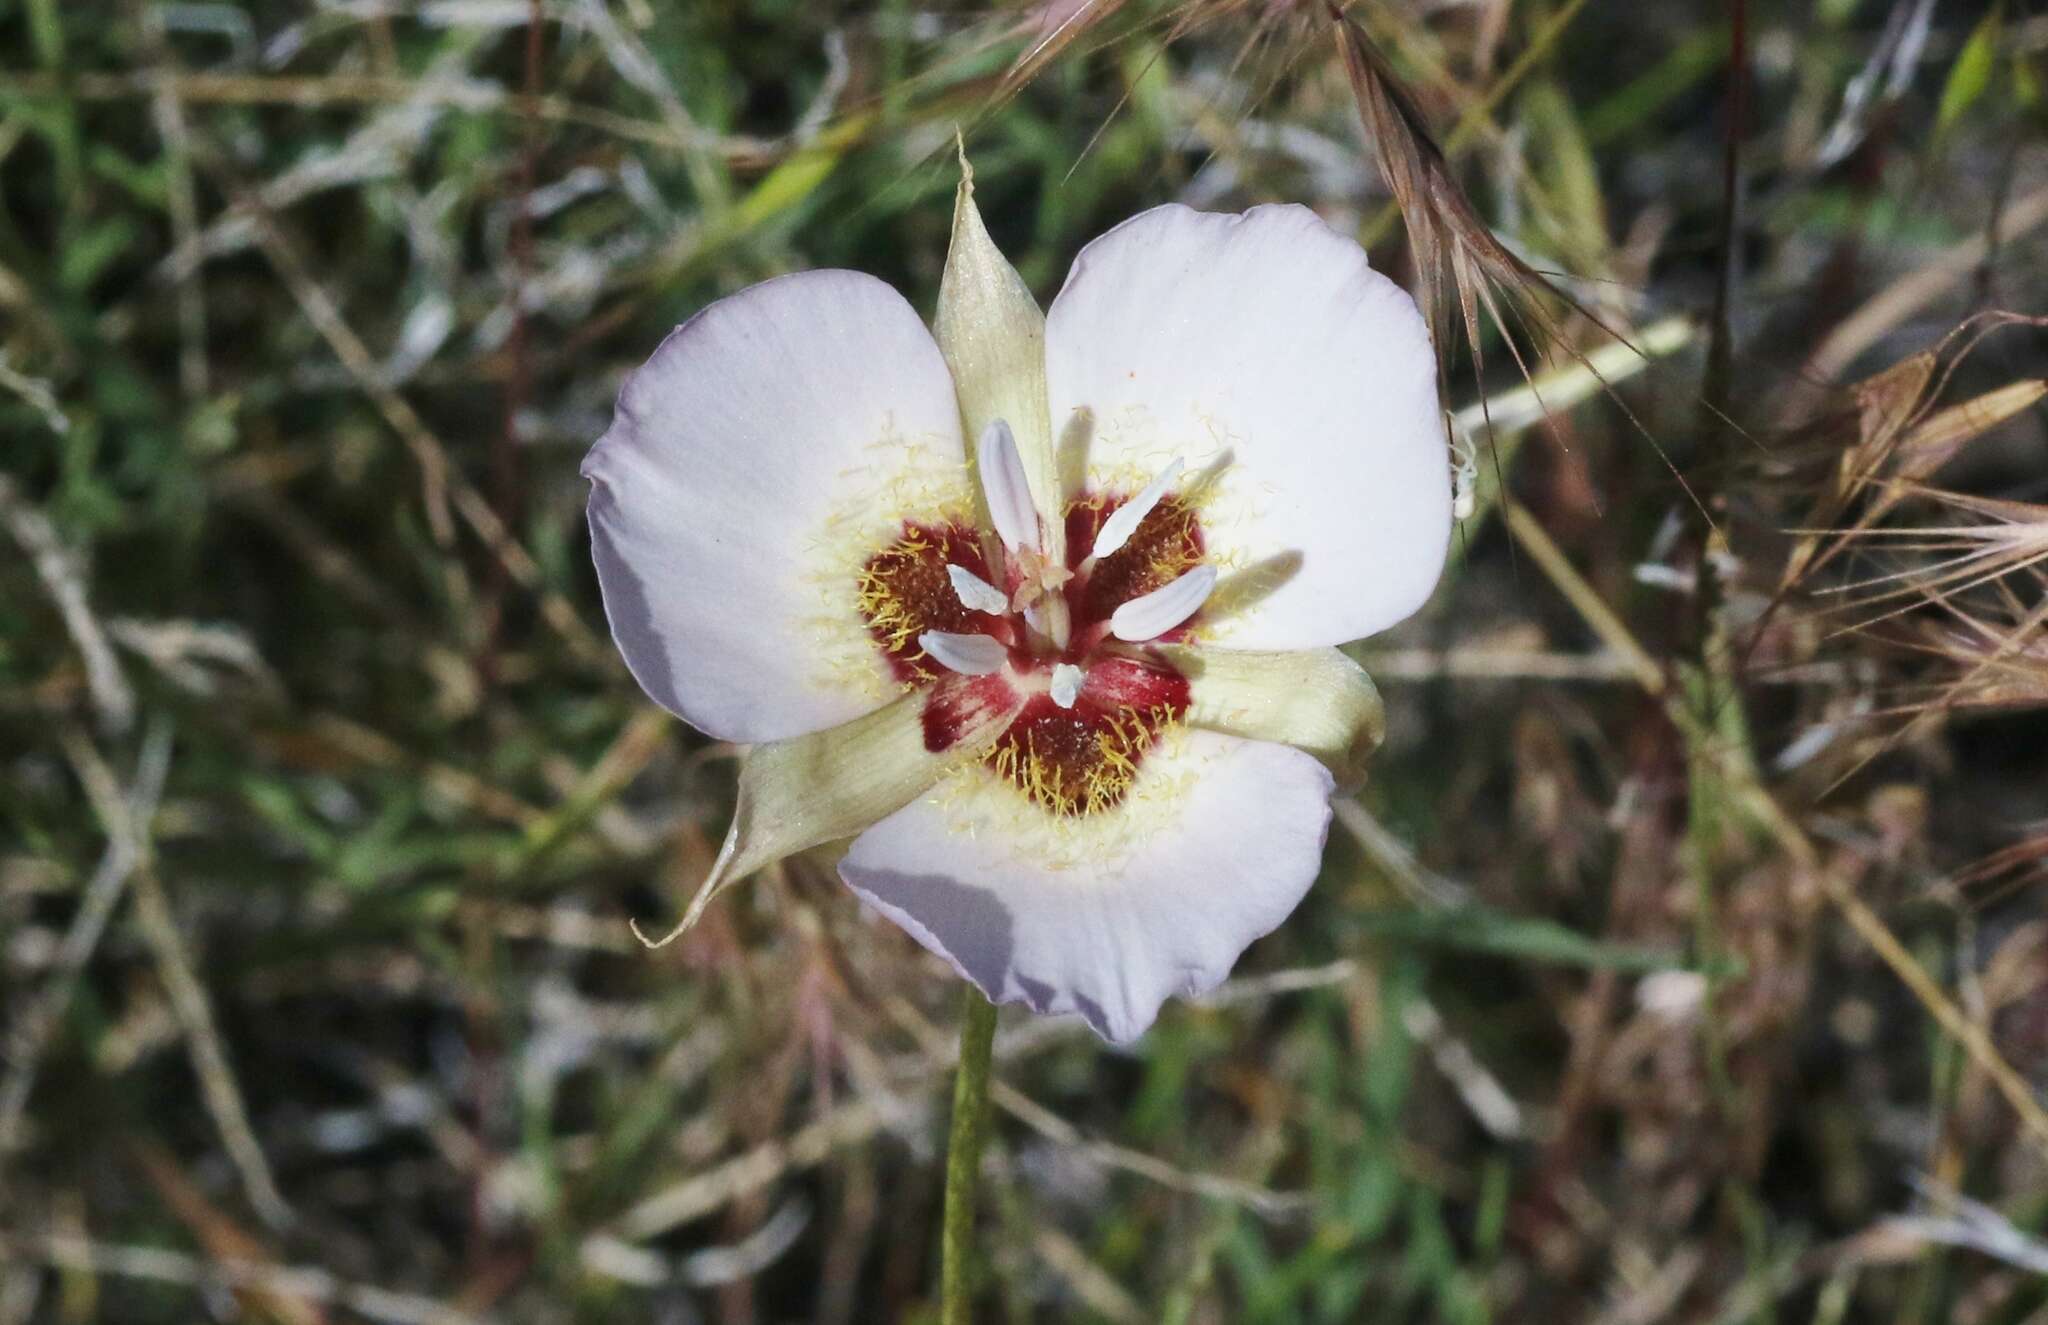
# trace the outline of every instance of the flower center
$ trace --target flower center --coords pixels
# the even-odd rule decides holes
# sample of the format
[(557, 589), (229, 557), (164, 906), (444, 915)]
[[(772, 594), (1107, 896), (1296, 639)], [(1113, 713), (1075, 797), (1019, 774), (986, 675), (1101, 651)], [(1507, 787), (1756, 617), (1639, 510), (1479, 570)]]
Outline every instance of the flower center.
[(981, 579), (988, 573), (976, 531), (953, 521), (929, 523), (906, 520), (896, 541), (869, 558), (858, 574), (857, 605), (895, 676), (903, 682), (922, 685), (934, 681), (948, 669), (928, 655), (919, 637), (932, 631), (953, 634), (985, 633), (1006, 626), (1007, 605), (968, 604), (955, 587), (951, 575), (958, 573)]
[(1048, 813), (1076, 817), (1115, 807), (1130, 792), (1143, 757), (1189, 706), (1189, 683), (1150, 643), (1184, 638), (1216, 583), (1194, 505), (1176, 486), (1183, 465), (1177, 460), (1137, 493), (1088, 492), (1070, 501), (1062, 513), (1066, 556), (1047, 557), (1047, 531), (1030, 493), (1008, 424), (997, 420), (982, 437), (976, 454), (994, 538), (986, 542), (964, 523), (906, 521), (898, 539), (869, 558), (859, 573), (858, 604), (870, 632), (899, 680), (926, 688), (926, 745), (943, 750), (958, 736), (957, 709), (997, 686), (1026, 698), (1022, 709), (985, 759), (991, 770)]

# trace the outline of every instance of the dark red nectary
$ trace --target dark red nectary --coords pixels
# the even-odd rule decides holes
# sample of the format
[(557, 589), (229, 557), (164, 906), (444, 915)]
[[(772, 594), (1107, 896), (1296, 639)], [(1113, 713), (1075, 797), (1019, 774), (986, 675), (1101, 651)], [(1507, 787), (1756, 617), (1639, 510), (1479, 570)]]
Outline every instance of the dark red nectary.
[[(1110, 638), (1108, 620), (1121, 604), (1164, 586), (1203, 560), (1205, 543), (1194, 507), (1178, 493), (1164, 496), (1118, 550), (1090, 567), (1086, 559), (1105, 520), (1129, 498), (1122, 494), (1093, 494), (1070, 503), (1065, 519), (1070, 579), (1061, 588), (1073, 624), (1068, 647), (1058, 653), (1035, 646), (1013, 616), (970, 610), (959, 600), (946, 569), (954, 564), (993, 584), (1004, 581), (991, 573), (977, 533), (962, 523), (906, 521), (899, 539), (867, 560), (860, 573), (861, 606), (871, 633), (898, 679), (927, 688), (922, 720), (926, 747), (936, 753), (950, 748), (991, 713), (1016, 704), (1018, 688), (1006, 675), (961, 677), (934, 663), (917, 642), (924, 631), (989, 635), (1010, 648), (1010, 674), (1027, 681), (1028, 696), (987, 757), (987, 763), (1046, 811), (1078, 816), (1119, 803), (1163, 727), (1183, 717), (1189, 702), (1189, 684), (1160, 653)], [(1086, 677), (1072, 707), (1061, 707), (1041, 685), (1061, 662), (1082, 668)], [(1190, 627), (1186, 623), (1161, 638), (1181, 639)]]

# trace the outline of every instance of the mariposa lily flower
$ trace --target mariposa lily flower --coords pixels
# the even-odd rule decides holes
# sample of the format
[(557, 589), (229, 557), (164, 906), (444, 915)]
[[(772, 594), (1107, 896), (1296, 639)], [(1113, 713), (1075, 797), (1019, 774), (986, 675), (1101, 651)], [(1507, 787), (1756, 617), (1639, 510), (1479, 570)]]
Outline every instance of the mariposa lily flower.
[(1398, 623), (1431, 593), (1447, 549), (1452, 495), (1429, 334), (1408, 294), (1369, 267), (1362, 249), (1298, 205), (1210, 215), (1171, 205), (1143, 213), (1088, 244), (1044, 314), (984, 229), (969, 175), (962, 180), (933, 330), (886, 284), (854, 271), (811, 271), (769, 280), (711, 305), (675, 331), (622, 388), (615, 420), (586, 460), (595, 559), (612, 631), (633, 674), (655, 701), (711, 736), (747, 744), (732, 830), (678, 933), (720, 888), (790, 853), (851, 836), (838, 870), (848, 886), (993, 999), (1079, 1015), (1113, 1042), (1139, 1036), (1168, 996), (1205, 993), (1298, 904), (1318, 872), (1336, 787), (1354, 784), (1382, 732), (1382, 706), (1367, 675), (1334, 647)]

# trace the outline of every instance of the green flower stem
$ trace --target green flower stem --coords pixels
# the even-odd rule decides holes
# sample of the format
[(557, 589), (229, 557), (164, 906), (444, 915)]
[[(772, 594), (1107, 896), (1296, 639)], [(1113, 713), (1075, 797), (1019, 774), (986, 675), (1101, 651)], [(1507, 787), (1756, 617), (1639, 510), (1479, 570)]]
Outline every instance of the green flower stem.
[(941, 1295), (941, 1325), (968, 1325), (971, 1315), (970, 1254), (972, 1250), (977, 1179), (983, 1139), (996, 1008), (971, 985), (965, 989), (959, 1056), (954, 1087), (952, 1119), (948, 1144), (942, 1232)]

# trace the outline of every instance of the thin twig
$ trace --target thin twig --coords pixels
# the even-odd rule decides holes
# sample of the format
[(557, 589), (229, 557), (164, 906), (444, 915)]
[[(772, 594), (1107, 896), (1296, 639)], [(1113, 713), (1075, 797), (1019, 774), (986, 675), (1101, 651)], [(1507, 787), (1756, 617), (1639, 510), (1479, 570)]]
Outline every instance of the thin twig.
[(184, 1034), (203, 1097), (252, 1208), (271, 1228), (284, 1228), (293, 1218), (253, 1131), (208, 999), (179, 931), (156, 871), (145, 863), (136, 876), (136, 916)]
[(1729, 0), (1728, 100), (1723, 135), (1722, 188), (1718, 265), (1710, 322), (1710, 338), (1703, 395), (1706, 408), (1715, 416), (1725, 419), (1730, 405), (1729, 391), (1734, 349), (1733, 310), (1741, 267), (1742, 187), (1741, 155), (1747, 110), (1748, 22), (1747, 0)]
[[(1945, 250), (1873, 296), (1834, 327), (1807, 361), (1802, 377), (1817, 384), (1835, 381), (1861, 354), (1881, 338), (1971, 276), (1988, 255), (1993, 242), (2008, 245), (2048, 221), (2048, 189), (2042, 187), (2013, 202), (2000, 217), (1994, 233), (1977, 235)], [(1796, 417), (1808, 405), (1804, 397), (1788, 407), (1785, 417)]]
[[(887, 1103), (862, 1097), (837, 1106), (788, 1137), (767, 1141), (717, 1166), (692, 1175), (636, 1203), (610, 1224), (604, 1233), (629, 1242), (645, 1241), (712, 1213), (736, 1199), (765, 1188), (786, 1175), (816, 1167), (838, 1148), (863, 1143), (900, 1119), (900, 1103), (935, 1089), (956, 1060), (957, 1043), (926, 1045), (912, 1018), (898, 1018), (921, 1041), (912, 1078), (896, 1099)], [(1357, 974), (1353, 963), (1341, 962), (1227, 981), (1202, 1000), (1204, 1006), (1225, 1007), (1344, 982)], [(1082, 1019), (1040, 1017), (1019, 1024), (995, 1036), (992, 1058), (1000, 1062), (1015, 1062), (1087, 1031)], [(1288, 1204), (1291, 1198), (1259, 1188), (1240, 1189), (1224, 1179), (1205, 1185), (1206, 1195), (1232, 1201), (1245, 1189)]]
[[(16, 1149), (20, 1124), (43, 1056), (69, 1004), (79, 976), (97, 946), (126, 882), (146, 856), (148, 824), (154, 817), (170, 764), (171, 742), (168, 726), (152, 726), (146, 733), (133, 779), (125, 796), (116, 795), (102, 808), (102, 821), (114, 825), (100, 863), (84, 887), (80, 906), (67, 932), (41, 997), (24, 1011), (10, 1034), (7, 1075), (0, 1083), (0, 1163)], [(83, 735), (71, 734), (66, 741), (85, 746)], [(97, 801), (106, 791), (88, 787)]]
[(83, 72), (62, 81), (48, 74), (22, 74), (0, 80), (0, 94), (19, 99), (65, 96), (84, 101), (116, 101), (154, 96), (166, 92), (187, 103), (235, 105), (280, 105), (311, 109), (341, 105), (381, 105), (409, 103), (507, 115), (530, 113), (541, 120), (586, 127), (629, 141), (684, 152), (707, 153), (732, 162), (758, 166), (772, 163), (781, 149), (774, 140), (682, 130), (672, 124), (649, 121), (548, 94), (530, 103), (503, 85), (483, 79), (460, 77), (421, 79), (373, 75), (296, 76), (147, 71), (130, 74)]
[(245, 1261), (205, 1260), (159, 1248), (108, 1244), (68, 1235), (29, 1237), (0, 1233), (0, 1262), (37, 1263), (78, 1273), (132, 1278), (202, 1289), (250, 1289), (279, 1297), (332, 1304), (393, 1325), (478, 1325), (478, 1318), (428, 1299), (342, 1279), (316, 1267), (282, 1267)]
[(1627, 682), (1636, 679), (1636, 665), (1625, 657), (1606, 650), (1582, 653), (1513, 649), (1483, 645), (1469, 645), (1440, 650), (1412, 648), (1364, 652), (1359, 659), (1377, 682), (1416, 682), (1446, 680), (1502, 681), (1519, 680), (1597, 683)]
[(1504, 504), (1504, 517), (1513, 536), (1604, 645), (1630, 668), (1638, 683), (1652, 695), (1662, 695), (1666, 688), (1664, 673), (1622, 621), (1577, 570), (1536, 519), (1526, 509), (1515, 503)]
[(1332, 802), (1335, 819), (1415, 904), (1440, 908), (1471, 901), (1471, 891), (1465, 885), (1446, 879), (1423, 867), (1412, 850), (1383, 826), (1360, 801), (1353, 797), (1338, 797)]
[(243, 205), (251, 207), (260, 246), (306, 316), (414, 456), (421, 469), (427, 511), (437, 537), (445, 543), (450, 535), (447, 511), (449, 502), (519, 586), (538, 593), (542, 617), (586, 660), (615, 661), (612, 651), (601, 644), (562, 594), (544, 588), (539, 568), (481, 494), (449, 461), (447, 448), (401, 394), (385, 383), (370, 352), (311, 273), (268, 211), (244, 196)]
[(991, 1087), (991, 1098), (1002, 1110), (1044, 1138), (1067, 1149), (1090, 1164), (1137, 1175), (1166, 1188), (1208, 1198), (1226, 1201), (1244, 1208), (1268, 1220), (1291, 1220), (1313, 1209), (1317, 1199), (1307, 1194), (1280, 1192), (1212, 1174), (1185, 1169), (1143, 1152), (1088, 1137), (1077, 1127), (1015, 1088), (997, 1080)]
[(1506, 514), (1518, 540), (1595, 633), (1611, 649), (1631, 659), (1645, 692), (1664, 699), (1667, 713), (1701, 758), (1713, 760), (1717, 773), (1739, 794), (1748, 812), (1763, 824), (1804, 873), (1814, 878), (1847, 921), (1989, 1078), (2044, 1153), (2048, 1155), (2048, 1116), (2027, 1081), (2004, 1060), (1986, 1032), (1963, 1013), (1838, 872), (1827, 868), (1805, 831), (1756, 778), (1753, 769), (1700, 726), (1680, 695), (1671, 692), (1663, 673), (1622, 622), (1575, 569), (1532, 516), (1512, 505)]
[(1089, 1311), (1117, 1325), (1144, 1325), (1150, 1318), (1133, 1296), (1089, 1256), (1075, 1240), (1052, 1224), (1040, 1224), (1032, 1234), (1033, 1249), (1044, 1264), (1057, 1275)]
[[(164, 145), (167, 171), (166, 198), (174, 250), (198, 246), (200, 230), (189, 134), (183, 108), (172, 78), (160, 82), (151, 103), (153, 117)], [(188, 402), (198, 403), (208, 395), (207, 317), (201, 273), (194, 268), (173, 275), (180, 336), (179, 380)], [(157, 11), (150, 7), (141, 13), (141, 26), (157, 64), (168, 65), (174, 58)]]
[(124, 732), (133, 724), (135, 696), (89, 603), (84, 572), (47, 517), (18, 494), (11, 478), (0, 474), (0, 519), (29, 558), (57, 609), (85, 665), (87, 687), (102, 729), (112, 735)]
[[(990, 1086), (990, 1100), (1027, 1127), (1086, 1162), (1143, 1177), (1164, 1187), (1238, 1205), (1267, 1220), (1292, 1220), (1313, 1207), (1314, 1199), (1306, 1194), (1282, 1192), (1181, 1167), (1150, 1154), (1090, 1138), (1059, 1115), (1003, 1081), (995, 1079)], [(1361, 968), (1349, 960), (1312, 968), (1302, 968), (1229, 982), (1198, 1002), (1204, 1007), (1221, 1007), (1355, 980)], [(889, 1015), (921, 1044), (928, 1055), (945, 1054), (949, 1040), (913, 1007), (899, 999), (889, 1000)]]

